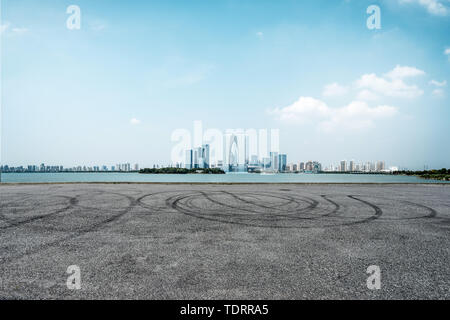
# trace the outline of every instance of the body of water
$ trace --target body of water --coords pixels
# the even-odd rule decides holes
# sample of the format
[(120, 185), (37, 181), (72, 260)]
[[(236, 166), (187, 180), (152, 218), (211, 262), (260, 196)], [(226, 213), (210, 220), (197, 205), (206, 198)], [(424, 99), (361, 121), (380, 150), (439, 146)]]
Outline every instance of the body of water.
[(412, 176), (403, 176), (368, 174), (275, 174), (271, 175), (239, 173), (233, 173), (221, 175), (204, 175), (200, 174), (178, 175), (163, 174), (153, 175), (134, 173), (3, 173), (1, 176), (2, 183), (35, 183), (80, 182), (142, 182), (175, 183), (450, 183), (450, 182), (423, 179)]

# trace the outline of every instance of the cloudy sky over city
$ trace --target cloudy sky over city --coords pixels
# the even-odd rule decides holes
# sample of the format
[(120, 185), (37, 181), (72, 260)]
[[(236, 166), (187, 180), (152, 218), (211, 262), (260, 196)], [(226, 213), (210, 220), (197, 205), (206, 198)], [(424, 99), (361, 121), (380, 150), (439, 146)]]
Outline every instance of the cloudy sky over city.
[[(282, 1), (228, 0), (115, 1), (109, 0), (2, 0), (0, 29), (2, 40), (2, 164), (21, 165), (45, 163), (63, 165), (110, 165), (123, 162), (138, 163), (144, 166), (170, 163), (172, 145), (171, 133), (180, 128), (193, 130), (193, 121), (201, 120), (205, 129), (280, 129), (280, 151), (288, 154), (288, 162), (317, 160), (326, 165), (343, 160), (369, 161), (385, 160), (387, 165), (421, 169), (425, 165), (431, 168), (450, 167), (450, 149), (447, 141), (450, 134), (450, 0), (386, 0), (382, 1), (348, 0)], [(67, 29), (67, 7), (77, 5), (81, 11), (80, 29)], [(367, 7), (375, 4), (381, 9), (380, 29), (369, 29)]]

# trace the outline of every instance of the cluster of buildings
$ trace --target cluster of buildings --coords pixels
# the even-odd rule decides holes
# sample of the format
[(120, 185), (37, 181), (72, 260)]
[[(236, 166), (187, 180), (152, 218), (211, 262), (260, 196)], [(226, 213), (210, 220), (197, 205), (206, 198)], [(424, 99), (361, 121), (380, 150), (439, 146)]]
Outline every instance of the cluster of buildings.
[(245, 155), (244, 161), (239, 162), (237, 156), (230, 152), (229, 159), (227, 163), (221, 160), (212, 163), (210, 157), (210, 148), (208, 144), (201, 147), (192, 149), (186, 151), (186, 159), (184, 163), (180, 163), (175, 166), (189, 169), (216, 168), (220, 168), (227, 172), (260, 172), (283, 173), (309, 173), (332, 172), (359, 173), (385, 173), (398, 171), (398, 167), (386, 167), (385, 161), (379, 161), (357, 162), (353, 160), (349, 161), (343, 160), (337, 164), (323, 167), (321, 163), (317, 161), (309, 161), (294, 163), (287, 163), (287, 154), (280, 154), (277, 152), (269, 152), (268, 157), (260, 158), (256, 155), (249, 156)]
[(270, 170), (278, 172), (282, 172), (286, 170), (287, 166), (286, 162), (287, 160), (287, 155), (280, 155), (274, 152), (270, 152), (270, 157), (259, 160), (258, 156), (255, 155), (250, 157), (247, 155), (241, 160), (237, 149), (230, 149), (228, 161), (220, 160), (213, 162), (211, 161), (210, 146), (207, 144), (197, 148), (186, 150), (185, 163), (178, 163), (175, 167), (183, 167), (189, 169), (196, 169), (219, 168), (227, 172), (245, 172), (258, 170)]
[[(197, 148), (191, 149), (186, 151), (186, 156), (184, 166), (187, 169), (205, 169), (214, 167), (223, 166), (223, 163), (216, 164), (212, 165), (210, 162), (210, 146), (207, 144)], [(176, 166), (180, 166), (179, 164)]]
[[(277, 152), (269, 152), (268, 156), (261, 158), (255, 155), (241, 157), (232, 150), (228, 156), (228, 161), (219, 160), (212, 162), (210, 146), (206, 144), (200, 147), (192, 149), (186, 151), (186, 158), (184, 163), (178, 163), (174, 166), (178, 168), (196, 169), (219, 168), (227, 172), (275, 173), (317, 173), (324, 172), (367, 173), (384, 173), (395, 172), (399, 170), (396, 166), (387, 168), (384, 161), (358, 163), (353, 160), (349, 161), (343, 160), (336, 164), (323, 168), (321, 163), (317, 161), (311, 161), (292, 163), (287, 163), (287, 154), (281, 154)], [(109, 167), (105, 165), (101, 166), (79, 166), (68, 168), (61, 166), (33, 165), (14, 167), (6, 165), (0, 166), (0, 172), (7, 173), (48, 173), (71, 172), (134, 172), (139, 171), (139, 164), (132, 165), (128, 163), (114, 165)], [(160, 168), (160, 166), (155, 165), (154, 168)]]
[(254, 141), (250, 139), (249, 135), (229, 134), (224, 139), (223, 145), (219, 144), (212, 148), (208, 143), (185, 151), (184, 161), (174, 165), (179, 168), (196, 169), (219, 168), (226, 172), (286, 173), (306, 172), (317, 173), (322, 171), (322, 165), (317, 161), (300, 162), (295, 164), (288, 164), (288, 158), (287, 154), (273, 151), (278, 149), (278, 143), (274, 143), (271, 139), (271, 148), (268, 148), (267, 144), (258, 144)]
[(287, 168), (284, 172), (297, 173), (317, 173), (322, 172), (322, 165), (320, 162), (316, 161), (306, 161), (308, 162), (304, 162), (294, 163), (288, 164)]
[(204, 145), (201, 147), (187, 150), (186, 155), (185, 162), (176, 164), (176, 167), (182, 168), (193, 169), (220, 168), (226, 172), (260, 172), (283, 173), (308, 172), (317, 173), (322, 171), (322, 165), (317, 161), (300, 162), (295, 164), (288, 164), (287, 159), (287, 154), (281, 154), (277, 152), (269, 152), (268, 157), (259, 158), (257, 155), (245, 156), (243, 161), (239, 161), (239, 155), (234, 154), (233, 150), (230, 151), (229, 157), (227, 162), (220, 160), (213, 162), (211, 161), (209, 145)]
[(28, 165), (27, 167), (21, 166), (15, 167), (7, 166), (9, 165), (0, 166), (0, 172), (7, 173), (49, 173), (72, 172), (126, 172), (139, 171), (139, 166), (140, 165), (136, 164), (132, 167), (130, 163), (124, 163), (109, 167), (105, 165), (101, 166), (78, 166), (69, 168), (65, 168), (62, 166), (48, 166), (42, 163), (40, 166), (34, 165)]
[(371, 161), (363, 163), (363, 162), (358, 163), (353, 160), (347, 162), (346, 160), (342, 160), (339, 164), (331, 165), (323, 170), (326, 172), (338, 172), (361, 173), (374, 173), (393, 172), (398, 171), (398, 167), (391, 167), (387, 168), (385, 162), (386, 161), (381, 161), (371, 162)]

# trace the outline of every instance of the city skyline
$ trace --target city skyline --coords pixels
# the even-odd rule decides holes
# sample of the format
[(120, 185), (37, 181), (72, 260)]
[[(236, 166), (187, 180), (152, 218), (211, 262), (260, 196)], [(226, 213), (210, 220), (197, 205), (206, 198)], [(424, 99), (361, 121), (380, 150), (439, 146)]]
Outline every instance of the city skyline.
[(59, 1), (3, 0), (1, 9), (2, 75), (1, 164), (20, 165), (37, 161), (70, 167), (80, 163), (103, 163), (111, 166), (110, 159), (123, 164), (130, 159), (144, 167), (171, 163), (171, 134), (179, 128), (190, 128), (192, 122), (199, 119), (210, 128), (278, 128), (280, 132), (280, 149), (296, 160), (307, 156), (329, 165), (344, 159), (381, 159), (398, 167), (414, 169), (450, 167), (450, 149), (443, 147), (443, 142), (450, 134), (449, 84), (450, 64), (450, 11), (448, 2), (436, 0), (441, 6), (433, 8), (420, 1), (378, 1), (382, 19), (379, 28), (369, 28), (367, 9), (373, 1), (323, 0), (306, 2), (274, 1), (195, 1), (189, 4), (177, 0), (166, 3), (159, 1), (135, 1), (132, 6), (120, 1), (76, 1), (82, 17), (79, 29), (67, 29), (67, 4)]
[[(319, 161), (315, 160), (288, 162), (288, 155), (276, 152), (270, 152), (270, 156), (266, 158), (259, 158), (255, 155), (250, 156), (243, 165), (244, 171), (252, 172), (256, 169), (268, 170), (282, 172), (387, 172), (393, 172), (401, 170), (408, 170), (408, 168), (399, 168), (395, 166), (386, 166), (386, 162), (381, 160), (361, 161), (357, 162), (353, 160), (349, 161), (341, 160), (337, 165), (333, 164), (325, 166)], [(135, 172), (145, 168), (136, 163), (132, 166), (130, 162), (108, 166), (109, 165), (81, 165), (66, 167), (59, 165), (47, 165), (43, 163), (39, 165), (23, 165), (15, 166), (4, 164), (0, 166), (0, 172), (4, 173), (19, 172), (44, 172), (48, 173), (65, 172)], [(233, 171), (228, 169), (226, 164), (222, 160), (215, 163), (210, 163), (209, 157), (202, 158), (193, 156), (195, 150), (187, 150), (187, 153), (191, 153), (191, 162), (186, 161), (182, 163), (171, 164), (167, 165), (155, 164), (147, 168), (180, 168), (193, 169), (220, 168), (225, 170), (226, 172)], [(203, 147), (195, 149), (205, 149)], [(205, 155), (208, 153), (201, 153)]]

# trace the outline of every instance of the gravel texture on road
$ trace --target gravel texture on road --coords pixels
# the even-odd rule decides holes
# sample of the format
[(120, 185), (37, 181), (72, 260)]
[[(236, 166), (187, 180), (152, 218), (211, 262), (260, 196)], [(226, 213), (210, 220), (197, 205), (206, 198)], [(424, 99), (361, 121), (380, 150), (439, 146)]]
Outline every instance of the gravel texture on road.
[[(0, 299), (450, 299), (450, 185), (294, 184), (203, 185), (179, 184), (49, 184), (45, 185), (0, 185)], [(372, 265), (379, 266), (381, 273), (381, 290), (368, 290), (366, 269)], [(67, 289), (67, 268), (73, 265), (79, 266), (81, 273), (81, 290)]]

